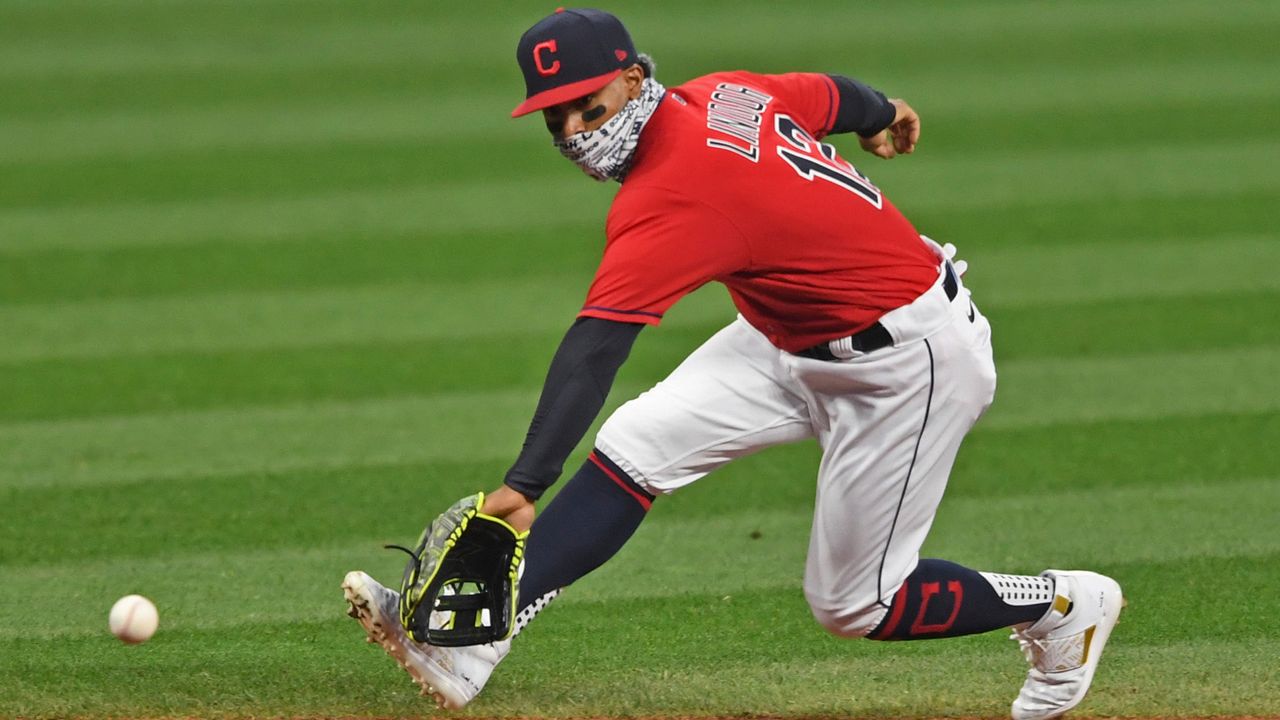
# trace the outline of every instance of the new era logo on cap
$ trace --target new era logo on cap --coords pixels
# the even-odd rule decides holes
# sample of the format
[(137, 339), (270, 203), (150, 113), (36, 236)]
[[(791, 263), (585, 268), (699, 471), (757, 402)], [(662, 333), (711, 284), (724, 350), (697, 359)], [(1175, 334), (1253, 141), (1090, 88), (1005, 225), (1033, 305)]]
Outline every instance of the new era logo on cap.
[(517, 59), (523, 73), (526, 85), (526, 99), (512, 113), (513, 118), (596, 92), (620, 75), (622, 71), (636, 62), (637, 55), (628, 32), (615, 16), (599, 10), (561, 8), (536, 24), (521, 37), (517, 50)]

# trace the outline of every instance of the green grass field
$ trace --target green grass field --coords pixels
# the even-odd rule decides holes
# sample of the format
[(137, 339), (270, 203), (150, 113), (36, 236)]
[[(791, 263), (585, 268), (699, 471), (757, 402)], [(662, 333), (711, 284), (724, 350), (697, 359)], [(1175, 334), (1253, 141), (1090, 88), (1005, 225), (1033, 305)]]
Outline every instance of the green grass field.
[[(554, 4), (312, 0), (0, 0), (0, 717), (412, 717), (434, 710), (345, 614), (339, 583), (349, 568), (398, 579), (403, 557), (380, 544), (411, 541), (430, 518), (463, 493), (494, 486), (517, 452), (550, 355), (581, 302), (602, 245), (602, 222), (614, 189), (590, 182), (552, 150), (538, 119), (508, 119), (524, 90), (513, 57), (517, 36)], [(1130, 599), (1082, 716), (1278, 715), (1280, 707), (1280, 147), (1280, 5), (1266, 2), (625, 2), (612, 4), (668, 85), (717, 69), (841, 71), (909, 100), (924, 117), (918, 154), (884, 163), (836, 141), (925, 233), (957, 244), (972, 266), (966, 281), (993, 322), (1001, 385), (995, 406), (965, 444), (926, 553), (984, 569), (1017, 573), (1083, 565), (1116, 576)], [(811, 444), (762, 453), (659, 503), (614, 562), (570, 589), (522, 637), (468, 716), (1002, 716), (1021, 683), (1024, 661), (1002, 633), (931, 643), (882, 644), (829, 638), (810, 617), (799, 588), (818, 453)], [(702, 289), (641, 337), (610, 401), (615, 406), (656, 381), (733, 314), (721, 287)], [(127, 648), (106, 632), (107, 612), (116, 597), (137, 591), (157, 601), (162, 627), (151, 643)]]

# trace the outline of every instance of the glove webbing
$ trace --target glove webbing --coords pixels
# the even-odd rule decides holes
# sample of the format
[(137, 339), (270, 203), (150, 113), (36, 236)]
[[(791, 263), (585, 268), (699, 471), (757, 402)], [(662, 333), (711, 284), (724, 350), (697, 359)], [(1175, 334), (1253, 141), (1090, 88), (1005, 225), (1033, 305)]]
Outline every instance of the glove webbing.
[[(438, 646), (455, 646), (479, 644), (507, 638), (511, 633), (517, 595), (517, 574), (522, 559), (526, 533), (519, 533), (502, 520), (478, 513), (483, 503), (483, 493), (460, 500), (443, 513), (424, 531), (415, 552), (406, 551), (414, 558), (406, 568), (400, 604), (400, 621), (412, 639)], [(434, 628), (432, 618), (435, 612), (447, 617), (447, 622), (437, 615)]]

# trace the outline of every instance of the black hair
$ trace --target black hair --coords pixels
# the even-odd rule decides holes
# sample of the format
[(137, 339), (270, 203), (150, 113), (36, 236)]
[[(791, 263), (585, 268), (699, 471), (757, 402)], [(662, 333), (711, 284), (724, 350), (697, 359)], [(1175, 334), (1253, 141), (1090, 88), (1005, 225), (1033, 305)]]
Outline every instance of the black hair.
[(638, 52), (636, 63), (640, 65), (644, 71), (646, 79), (654, 77), (656, 68), (656, 64), (652, 57), (646, 53)]

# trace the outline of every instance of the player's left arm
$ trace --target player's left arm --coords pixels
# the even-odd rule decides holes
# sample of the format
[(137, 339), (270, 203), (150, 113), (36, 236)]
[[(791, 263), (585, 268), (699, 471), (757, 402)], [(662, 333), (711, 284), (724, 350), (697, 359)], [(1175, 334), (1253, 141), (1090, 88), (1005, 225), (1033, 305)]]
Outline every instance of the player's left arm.
[(862, 147), (866, 151), (886, 159), (913, 152), (920, 136), (920, 117), (904, 100), (886, 98), (884, 94), (858, 81), (839, 75), (829, 75), (836, 88), (838, 104), (830, 133), (857, 133)]

